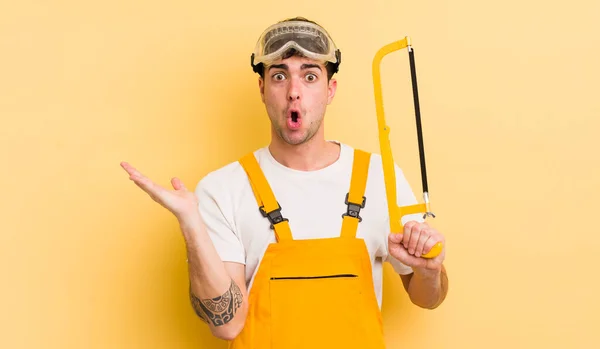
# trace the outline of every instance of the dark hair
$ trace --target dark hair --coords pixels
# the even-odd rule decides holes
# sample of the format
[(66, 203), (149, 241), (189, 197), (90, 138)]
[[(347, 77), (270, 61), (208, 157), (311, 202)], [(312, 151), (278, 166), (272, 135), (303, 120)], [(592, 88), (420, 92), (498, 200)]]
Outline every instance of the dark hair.
[[(293, 57), (293, 56), (304, 57), (304, 55), (299, 51), (293, 48), (291, 48), (282, 54), (282, 59)], [(330, 80), (337, 70), (335, 65), (329, 62), (325, 62), (325, 66), (327, 73), (328, 81)], [(293, 17), (295, 18), (290, 18), (283, 20), (277, 23), (293, 21), (303, 21), (311, 23), (320, 26), (319, 24), (313, 21), (303, 17)], [(258, 66), (258, 74), (264, 79), (264, 64), (260, 63)]]

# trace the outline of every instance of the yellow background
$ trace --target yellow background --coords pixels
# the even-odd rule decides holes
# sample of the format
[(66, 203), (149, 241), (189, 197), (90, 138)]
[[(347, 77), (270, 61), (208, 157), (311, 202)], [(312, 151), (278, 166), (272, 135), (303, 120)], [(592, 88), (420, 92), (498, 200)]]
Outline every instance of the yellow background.
[[(563, 2), (509, 0), (491, 3), (483, 1), (308, 1), (304, 3), (275, 1), (66, 1), (8, 1), (0, 5), (1, 227), (0, 348), (224, 348), (195, 317), (187, 300), (187, 273), (183, 242), (175, 219), (130, 182), (118, 163), (128, 161), (165, 187), (172, 176), (180, 176), (191, 189), (207, 173), (268, 142), (268, 121), (258, 93), (257, 76), (251, 72), (249, 55), (260, 32), (271, 23), (292, 16), (303, 15), (325, 25), (343, 51), (338, 93), (326, 116), (326, 137), (379, 152), (370, 63), (377, 49), (408, 34), (415, 46), (432, 205), (438, 217), (431, 222), (447, 236), (450, 293), (446, 302), (433, 312), (411, 306), (397, 277), (386, 267), (383, 311), (389, 348), (588, 348), (597, 342), (599, 300), (597, 252), (600, 248), (597, 217), (600, 169), (598, 158), (600, 51), (599, 1), (587, 0)], [(395, 158), (402, 165), (417, 194), (421, 193), (408, 60), (405, 50), (386, 57), (382, 67), (384, 98)]]

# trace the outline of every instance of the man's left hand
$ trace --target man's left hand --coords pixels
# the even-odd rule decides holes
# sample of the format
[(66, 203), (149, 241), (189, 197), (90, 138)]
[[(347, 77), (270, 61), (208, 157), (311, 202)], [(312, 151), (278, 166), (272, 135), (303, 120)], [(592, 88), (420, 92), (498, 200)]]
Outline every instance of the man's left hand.
[[(444, 236), (426, 222), (409, 221), (404, 226), (403, 232), (399, 233), (391, 233), (388, 238), (388, 243), (389, 253), (395, 258), (404, 264), (413, 268), (413, 270), (426, 273), (439, 272), (442, 268), (442, 264), (445, 258), (446, 249)], [(442, 250), (439, 255), (433, 258), (422, 258), (421, 256), (427, 253), (437, 242), (442, 242), (443, 246)]]

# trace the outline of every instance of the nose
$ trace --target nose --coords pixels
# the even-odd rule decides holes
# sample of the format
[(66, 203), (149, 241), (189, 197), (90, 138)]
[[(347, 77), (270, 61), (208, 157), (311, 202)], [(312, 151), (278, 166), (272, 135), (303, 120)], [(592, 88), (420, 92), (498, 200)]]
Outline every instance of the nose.
[(290, 101), (299, 100), (300, 98), (299, 94), (295, 92), (290, 92), (289, 96), (288, 97), (288, 98)]
[(288, 92), (288, 100), (291, 101), (299, 100), (300, 98), (300, 84), (295, 80), (297, 79), (291, 79), (290, 82)]

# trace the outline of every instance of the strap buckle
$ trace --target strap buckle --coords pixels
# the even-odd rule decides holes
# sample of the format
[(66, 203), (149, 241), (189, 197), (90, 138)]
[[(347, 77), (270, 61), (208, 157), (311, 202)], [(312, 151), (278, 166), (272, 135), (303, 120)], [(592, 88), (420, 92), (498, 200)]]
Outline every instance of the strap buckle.
[(288, 219), (283, 217), (281, 213), (281, 207), (279, 203), (280, 202), (277, 202), (278, 206), (278, 208), (270, 212), (266, 212), (264, 209), (264, 205), (259, 207), (259, 211), (261, 212), (262, 216), (267, 218), (271, 224), (269, 229), (274, 229), (274, 225), (280, 223), (284, 221), (289, 221)]
[(361, 222), (363, 218), (359, 215), (361, 208), (364, 208), (366, 203), (366, 197), (364, 196), (361, 204), (352, 203), (348, 201), (349, 195), (349, 193), (347, 193), (345, 199), (345, 203), (348, 207), (347, 208), (347, 212), (341, 216), (343, 217), (348, 216), (356, 218)]

